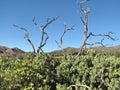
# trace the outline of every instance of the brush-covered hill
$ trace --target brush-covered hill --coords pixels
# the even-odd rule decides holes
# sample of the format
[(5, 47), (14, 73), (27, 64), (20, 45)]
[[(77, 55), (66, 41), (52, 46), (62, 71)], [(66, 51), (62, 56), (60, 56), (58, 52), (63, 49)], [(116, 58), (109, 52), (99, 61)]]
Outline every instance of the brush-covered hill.
[[(104, 47), (99, 47), (101, 46), (97, 47), (92, 47), (92, 49), (93, 49), (97, 52), (95, 53), (100, 53), (104, 52), (105, 54), (110, 55), (120, 56), (120, 45), (118, 46)], [(65, 48), (64, 50), (66, 54), (74, 54), (78, 52), (79, 50), (79, 48), (67, 47), (69, 48)], [(48, 54), (55, 55), (59, 55), (57, 56), (62, 55), (63, 52), (61, 51), (63, 50), (55, 50), (57, 51), (53, 51)]]
[[(9, 48), (5, 46), (0, 46), (0, 58), (1, 56), (6, 57), (6, 56), (9, 57), (15, 57), (22, 58), (25, 54), (26, 52), (18, 48)], [(118, 46), (104, 47), (92, 47), (92, 49), (93, 49), (97, 52), (95, 53), (100, 53), (98, 52), (102, 53), (103, 52), (108, 55), (112, 55), (119, 56), (120, 58), (120, 45)], [(79, 48), (67, 47), (69, 48), (65, 48), (64, 50), (66, 54), (77, 54), (79, 50)], [(62, 52), (63, 54), (62, 50), (57, 50), (47, 53), (54, 56), (59, 56), (63, 55)]]
[[(63, 50), (67, 53), (65, 54), (72, 54), (76, 52), (78, 52), (78, 48), (68, 47)], [(49, 54), (54, 55), (59, 55), (57, 56), (62, 55), (63, 51), (61, 50), (54, 50), (56, 51), (49, 52)]]
[(106, 47), (95, 47), (94, 49), (98, 52), (103, 52), (108, 55), (110, 55), (119, 56), (120, 58), (120, 45), (116, 46)]
[(5, 46), (0, 46), (0, 56), (7, 57), (16, 57), (20, 58), (24, 56), (25, 52), (22, 50), (18, 48), (9, 48)]

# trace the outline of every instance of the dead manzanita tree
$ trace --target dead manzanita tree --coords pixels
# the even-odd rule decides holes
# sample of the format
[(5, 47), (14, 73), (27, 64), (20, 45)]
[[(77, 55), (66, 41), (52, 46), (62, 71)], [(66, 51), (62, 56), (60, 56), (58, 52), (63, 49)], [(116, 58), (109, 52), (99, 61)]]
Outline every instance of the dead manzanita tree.
[[(72, 60), (74, 61), (77, 57), (83, 53), (84, 47), (86, 50), (87, 40), (92, 36), (96, 36), (99, 37), (97, 36), (106, 37), (112, 40), (116, 40), (110, 36), (112, 35), (110, 34), (115, 34), (112, 32), (107, 33), (109, 34), (94, 34), (91, 32), (89, 32), (88, 25), (88, 15), (90, 12), (90, 8), (85, 9), (83, 8), (83, 4), (87, 2), (88, 1), (90, 0), (83, 0), (80, 2), (78, 2), (78, 4), (80, 8), (80, 18), (83, 24), (84, 28), (83, 35), (84, 35), (82, 43), (80, 46), (79, 50), (77, 54), (77, 55), (74, 56)], [(101, 42), (99, 42), (96, 43), (98, 44), (102, 44), (103, 40), (101, 40)], [(97, 44), (95, 43), (93, 43), (95, 44)]]
[(61, 36), (60, 37), (60, 43), (57, 43), (59, 42), (55, 40), (55, 41), (57, 44), (59, 48), (61, 48), (63, 56), (64, 56), (64, 59), (66, 59), (66, 54), (64, 48), (63, 42), (63, 38), (67, 31), (74, 30), (74, 26), (70, 27), (72, 28), (67, 28), (67, 26), (68, 25), (64, 24), (64, 30)]
[(40, 53), (44, 54), (44, 52), (42, 48), (46, 45), (48, 38), (49, 38), (47, 32), (45, 30), (49, 25), (58, 19), (58, 17), (54, 18), (50, 20), (51, 19), (47, 19), (46, 23), (43, 25), (39, 25), (35, 22), (35, 18), (34, 16), (33, 21), (34, 24), (37, 28), (38, 26), (38, 28), (42, 33), (41, 42), (40, 40), (40, 45), (38, 46), (37, 53), (36, 51), (34, 45), (30, 39), (29, 36), (29, 31), (27, 29), (14, 24), (13, 26), (18, 28), (24, 31), (25, 33), (24, 39), (25, 37), (29, 43), (32, 47), (33, 51), (33, 53), (36, 53), (40, 54)]
[[(80, 13), (81, 11), (80, 16), (80, 18), (84, 26), (84, 31), (83, 35), (84, 35), (83, 41), (76, 56), (74, 56), (72, 60), (74, 61), (80, 54), (82, 54), (84, 47), (86, 48), (86, 45), (88, 45), (92, 46), (98, 44), (102, 45), (104, 47), (106, 46), (103, 44), (104, 38), (100, 40), (102, 41), (98, 42), (100, 41), (92, 43), (87, 43), (87, 41), (91, 36), (95, 36), (99, 37), (97, 36), (103, 37), (107, 37), (109, 39), (114, 40), (112, 41), (117, 40), (110, 35), (115, 33), (111, 32), (106, 33), (108, 34), (94, 34), (91, 32), (89, 32), (88, 27), (88, 15), (90, 11), (90, 10), (88, 7), (87, 10), (84, 9), (82, 5), (89, 0), (82, 0), (82, 1), (78, 3), (80, 7)], [(105, 68), (106, 61), (105, 63), (106, 57), (106, 55), (104, 54), (102, 54), (102, 60), (101, 73), (99, 83), (97, 87), (98, 89), (107, 90), (107, 88), (105, 84), (104, 85), (105, 75), (106, 66)], [(66, 89), (71, 89), (72, 87), (76, 87), (81, 86), (79, 87), (84, 87), (88, 90), (88, 89), (91, 90), (92, 90), (89, 86), (85, 85), (78, 84), (76, 85), (71, 85)]]

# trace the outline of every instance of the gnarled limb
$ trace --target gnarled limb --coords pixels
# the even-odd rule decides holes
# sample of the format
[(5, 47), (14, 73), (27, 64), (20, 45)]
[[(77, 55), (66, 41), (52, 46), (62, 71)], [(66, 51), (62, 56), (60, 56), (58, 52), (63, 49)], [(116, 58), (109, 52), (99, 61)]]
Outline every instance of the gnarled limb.
[[(81, 20), (84, 26), (84, 38), (79, 50), (78, 53), (73, 59), (74, 60), (82, 53), (83, 49), (86, 45), (86, 42), (89, 37), (88, 36), (88, 15), (90, 11), (90, 9), (88, 7), (86, 11), (82, 6), (82, 4), (83, 4), (87, 1), (89, 0), (82, 0), (79, 4), (81, 12), (80, 17)], [(83, 17), (84, 17), (84, 18), (83, 19)]]
[(103, 44), (104, 39), (103, 38), (100, 42), (88, 43), (86, 43), (86, 45), (90, 45), (90, 47), (94, 45), (99, 44), (104, 47), (106, 46)]
[(25, 37), (29, 43), (32, 47), (34, 54), (35, 52), (35, 48), (32, 42), (29, 38), (29, 33), (27, 29), (22, 27), (16, 26), (18, 25), (13, 25), (13, 26), (18, 28), (24, 31), (25, 33), (24, 39)]
[(89, 36), (100, 36), (107, 37), (107, 38), (112, 40), (115, 41), (115, 38), (114, 38), (110, 35), (115, 33), (113, 32), (108, 32), (108, 34), (96, 34), (90, 33)]
[(66, 54), (64, 50), (63, 42), (63, 38), (66, 32), (70, 30), (74, 30), (74, 26), (70, 27), (72, 28), (67, 28), (67, 26), (68, 25), (64, 24), (64, 30), (60, 38), (60, 43), (58, 43), (55, 39), (55, 41), (57, 44), (60, 49), (61, 47), (61, 49), (63, 53), (64, 59), (66, 59)]
[(51, 20), (47, 19), (46, 23), (44, 24), (46, 25), (38, 25), (35, 20), (35, 16), (33, 19), (33, 21), (34, 25), (39, 28), (39, 29), (42, 33), (42, 37), (40, 43), (40, 44), (37, 50), (37, 53), (40, 53), (40, 50), (43, 54), (45, 52), (42, 50), (42, 46), (43, 48), (45, 46), (48, 39), (49, 38), (47, 32), (46, 34), (45, 30), (48, 26), (49, 25), (53, 22), (57, 20), (58, 18), (59, 17), (54, 18)]

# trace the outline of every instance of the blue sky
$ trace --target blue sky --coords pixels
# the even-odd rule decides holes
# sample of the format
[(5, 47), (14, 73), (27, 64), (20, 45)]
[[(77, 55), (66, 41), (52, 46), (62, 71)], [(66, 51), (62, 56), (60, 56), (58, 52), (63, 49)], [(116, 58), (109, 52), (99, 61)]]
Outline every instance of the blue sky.
[[(60, 18), (51, 24), (46, 30), (47, 34), (48, 32), (49, 37), (48, 41), (46, 45), (43, 49), (45, 51), (51, 51), (59, 49), (59, 48), (55, 42), (55, 40), (59, 41), (59, 38), (63, 31), (64, 27), (63, 23), (66, 23), (68, 27), (70, 27), (75, 24), (75, 30), (67, 32), (63, 39), (64, 48), (65, 47), (79, 47), (83, 38), (83, 25), (80, 20), (79, 13), (78, 14), (79, 8), (77, 4), (76, 4), (74, 0), (0, 0), (0, 44), (1, 46), (5, 46), (13, 48), (13, 47), (17, 47), (25, 51), (32, 51), (32, 49), (28, 42), (24, 39), (24, 32), (12, 26), (14, 24), (24, 27), (29, 30), (30, 38), (34, 44), (36, 48), (38, 47), (41, 37), (41, 33), (39, 29), (35, 27), (32, 21), (32, 20), (35, 15), (36, 19), (36, 22), (41, 25), (45, 23), (47, 18), (51, 18), (51, 19), (57, 16), (60, 16)], [(89, 15), (89, 31), (93, 32), (94, 33), (106, 33), (110, 31), (115, 32), (115, 33), (114, 37), (119, 38), (120, 34), (120, 4), (120, 0), (91, 0), (85, 4), (84, 7), (88, 7), (87, 6), (91, 8), (91, 11)], [(120, 41), (119, 40), (114, 42), (110, 40), (105, 40), (104, 43), (110, 45), (110, 46), (115, 45), (119, 45)], [(98, 41), (102, 38), (94, 38), (89, 38), (88, 42), (93, 42)]]

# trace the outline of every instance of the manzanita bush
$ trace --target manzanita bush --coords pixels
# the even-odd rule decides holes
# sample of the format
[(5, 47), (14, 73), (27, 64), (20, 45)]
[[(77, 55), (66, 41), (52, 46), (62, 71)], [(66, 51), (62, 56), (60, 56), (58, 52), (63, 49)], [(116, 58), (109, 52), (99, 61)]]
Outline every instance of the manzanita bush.
[[(90, 53), (86, 55), (82, 55), (77, 58), (74, 62), (71, 62), (71, 55), (68, 55), (66, 60), (63, 60), (65, 59), (61, 57), (61, 60), (58, 61), (53, 59), (51, 56), (47, 56), (49, 57), (45, 59), (44, 57), (40, 55), (35, 55), (37, 56), (33, 59), (29, 59), (28, 56), (31, 54), (27, 54), (24, 58), (23, 60), (15, 59), (17, 60), (10, 60), (6, 58), (0, 58), (0, 90), (90, 90), (88, 89), (95, 90), (101, 90), (104, 88), (99, 88), (100, 80), (101, 80), (103, 60), (103, 55), (99, 53), (97, 55), (94, 51), (90, 51)], [(104, 56), (106, 57), (104, 61), (105, 61), (104, 65), (105, 67), (104, 76), (105, 74), (103, 81), (102, 81), (105, 88), (105, 90), (119, 90), (120, 88), (120, 59), (119, 57), (111, 56)], [(86, 89), (88, 85), (88, 87), (90, 88)]]

